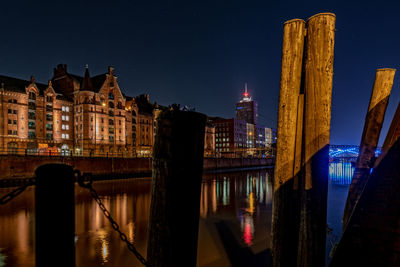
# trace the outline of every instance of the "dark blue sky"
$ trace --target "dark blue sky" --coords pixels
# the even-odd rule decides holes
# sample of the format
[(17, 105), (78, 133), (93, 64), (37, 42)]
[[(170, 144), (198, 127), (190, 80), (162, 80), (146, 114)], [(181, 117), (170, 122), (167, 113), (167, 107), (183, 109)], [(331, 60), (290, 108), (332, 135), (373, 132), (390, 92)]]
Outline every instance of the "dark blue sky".
[[(125, 93), (133, 96), (143, 93), (149, 93), (152, 100), (165, 105), (177, 103), (193, 106), (199, 111), (211, 116), (233, 117), (235, 104), (239, 99), (244, 83), (248, 82), (250, 92), (259, 103), (260, 122), (267, 126), (276, 127), (277, 105), (279, 92), (280, 66), (283, 23), (287, 20), (295, 18), (306, 19), (318, 12), (333, 12), (337, 16), (334, 70), (331, 135), (331, 144), (359, 144), (376, 68), (384, 67), (397, 68), (400, 61), (400, 4), (382, 1), (308, 1), (88, 1), (14, 1), (2, 2), (0, 20), (0, 74), (28, 79), (32, 73), (37, 81), (45, 82), (52, 77), (53, 68), (60, 63), (67, 64), (69, 72), (82, 75), (87, 63), (92, 75), (106, 72), (108, 65), (114, 66), (120, 86)], [(399, 73), (397, 73), (388, 108), (380, 143), (385, 135), (400, 98), (399, 85)]]

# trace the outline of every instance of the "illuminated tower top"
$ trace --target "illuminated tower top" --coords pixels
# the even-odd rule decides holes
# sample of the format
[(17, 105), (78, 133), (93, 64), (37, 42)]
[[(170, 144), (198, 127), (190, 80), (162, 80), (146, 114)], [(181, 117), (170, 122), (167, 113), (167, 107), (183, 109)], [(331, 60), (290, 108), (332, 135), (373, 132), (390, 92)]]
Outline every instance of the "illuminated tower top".
[(245, 83), (245, 93), (244, 91), (242, 100), (239, 101), (241, 102), (245, 101), (246, 102), (251, 101), (251, 98), (247, 90), (247, 83)]
[(244, 121), (248, 123), (255, 124), (257, 124), (258, 120), (258, 106), (256, 101), (252, 100), (252, 99), (248, 91), (247, 84), (246, 82), (245, 85), (245, 90), (243, 94), (243, 98), (238, 102), (236, 104), (236, 119)]

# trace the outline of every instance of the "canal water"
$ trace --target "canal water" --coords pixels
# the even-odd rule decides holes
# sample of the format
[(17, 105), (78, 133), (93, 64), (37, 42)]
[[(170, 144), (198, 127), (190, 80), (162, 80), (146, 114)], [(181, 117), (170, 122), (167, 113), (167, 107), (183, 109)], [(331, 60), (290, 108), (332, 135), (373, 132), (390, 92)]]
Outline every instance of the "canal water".
[[(204, 175), (202, 185), (199, 228), (198, 259), (198, 266), (231, 266), (233, 261), (238, 266), (268, 266), (258, 264), (269, 260), (269, 251), (272, 205), (272, 168), (262, 170), (212, 174)], [(78, 267), (103, 266), (141, 266), (134, 256), (119, 239), (120, 235), (116, 234), (87, 190), (76, 187), (76, 261)], [(151, 178), (136, 178), (120, 180), (95, 182), (94, 187), (115, 220), (141, 253), (146, 256), (146, 242), (151, 195)], [(35, 266), (34, 242), (35, 238), (34, 233), (35, 214), (34, 207), (34, 187), (31, 187), (15, 199), (0, 208), (0, 266)], [(329, 253), (332, 243), (338, 241), (341, 233), (341, 216), (349, 185), (330, 181), (328, 201), (328, 224), (334, 231), (328, 235), (327, 245)], [(11, 190), (9, 189), (0, 189), (0, 197)], [(54, 245), (57, 245), (57, 233), (49, 233), (54, 235)], [(57, 223), (56, 217), (53, 223)]]

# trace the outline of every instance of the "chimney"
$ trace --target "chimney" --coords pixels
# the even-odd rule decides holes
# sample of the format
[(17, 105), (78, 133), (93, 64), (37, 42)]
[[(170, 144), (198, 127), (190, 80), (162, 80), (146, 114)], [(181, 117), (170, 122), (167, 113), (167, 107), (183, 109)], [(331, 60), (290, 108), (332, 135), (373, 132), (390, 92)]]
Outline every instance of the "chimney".
[(108, 67), (108, 71), (110, 75), (114, 75), (114, 67), (110, 66)]

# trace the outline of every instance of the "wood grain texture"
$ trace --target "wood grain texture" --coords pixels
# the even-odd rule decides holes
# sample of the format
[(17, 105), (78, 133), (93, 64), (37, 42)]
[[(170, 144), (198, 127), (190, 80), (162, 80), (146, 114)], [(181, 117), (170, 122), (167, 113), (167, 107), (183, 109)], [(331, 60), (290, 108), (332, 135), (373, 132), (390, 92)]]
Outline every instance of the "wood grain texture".
[[(305, 21), (298, 19), (288, 21), (284, 24), (280, 89), (278, 118), (277, 141), (277, 158), (275, 167), (274, 186), (274, 193), (272, 217), (272, 232), (271, 245), (273, 257), (273, 267), (289, 267), (296, 263), (298, 224), (295, 223), (298, 219), (299, 210), (297, 205), (298, 201), (294, 188), (294, 169), (296, 149), (296, 137), (299, 130), (301, 135), (301, 128), (296, 130), (299, 125), (298, 117), (302, 110), (298, 110), (299, 104), (303, 107), (299, 96), (302, 79), (302, 66), (305, 32)], [(303, 124), (301, 119), (300, 126)]]
[(274, 190), (277, 191), (279, 187), (293, 177), (294, 171), (294, 162), (296, 135), (298, 97), (300, 92), (302, 68), (305, 28), (305, 21), (298, 19), (288, 21), (284, 24), (284, 28), (282, 52), (282, 59), (280, 89), (278, 116), (277, 141), (277, 150), (274, 181)]
[(365, 121), (360, 147), (359, 155), (356, 162), (356, 167), (350, 187), (343, 216), (343, 227), (346, 227), (349, 218), (357, 202), (369, 176), (370, 170), (372, 166), (381, 131), (387, 106), (393, 83), (395, 73), (395, 69), (384, 68), (386, 69), (377, 69), (369, 106)]
[(304, 149), (304, 173), (302, 182), (300, 224), (297, 266), (306, 267), (317, 267), (324, 266), (325, 258), (326, 223), (328, 178), (330, 126), (331, 114), (331, 105), (333, 70), (335, 23), (335, 15), (331, 13), (321, 13), (311, 17), (307, 23), (307, 32), (305, 56), (305, 77), (304, 92), (305, 96), (304, 133), (303, 145)]

